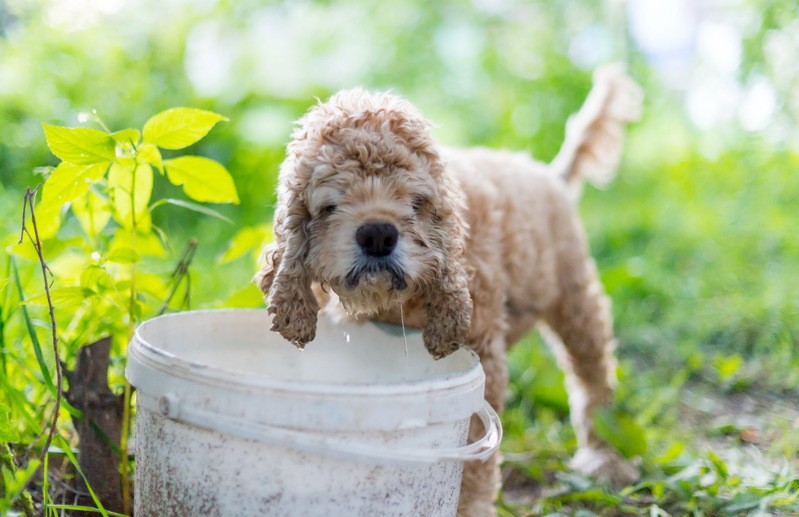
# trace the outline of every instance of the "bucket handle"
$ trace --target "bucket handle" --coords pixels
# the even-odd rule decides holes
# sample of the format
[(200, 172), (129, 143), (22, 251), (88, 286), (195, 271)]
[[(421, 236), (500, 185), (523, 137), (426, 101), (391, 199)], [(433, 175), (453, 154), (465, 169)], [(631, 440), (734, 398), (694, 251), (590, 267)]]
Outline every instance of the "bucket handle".
[[(443, 461), (463, 462), (476, 460), (485, 461), (497, 451), (502, 439), (503, 431), (499, 416), (486, 400), (483, 405), (475, 414), (480, 419), (485, 431), (479, 440), (461, 447), (443, 448), (405, 448), (381, 447), (370, 444), (359, 444), (328, 437), (319, 434), (280, 427), (238, 419), (220, 418), (218, 414), (180, 405), (174, 394), (156, 398), (139, 393), (139, 403), (145, 408), (159, 413), (168, 418), (209, 430), (221, 432), (267, 444), (287, 447), (298, 450), (346, 459), (376, 460), (397, 465), (408, 465), (432, 463)], [(213, 427), (207, 424), (214, 421)]]

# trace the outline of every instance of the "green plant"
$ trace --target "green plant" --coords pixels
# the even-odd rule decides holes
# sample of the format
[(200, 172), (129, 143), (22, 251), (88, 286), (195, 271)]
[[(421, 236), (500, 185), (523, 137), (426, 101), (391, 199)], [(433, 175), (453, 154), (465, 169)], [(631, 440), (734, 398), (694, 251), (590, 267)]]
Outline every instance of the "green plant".
[[(196, 202), (235, 203), (240, 202), (230, 173), (220, 163), (205, 157), (189, 155), (164, 158), (163, 153), (183, 149), (198, 142), (224, 117), (212, 112), (188, 108), (171, 108), (148, 119), (142, 130), (130, 129), (111, 132), (94, 112), (81, 118), (95, 121), (103, 130), (84, 127), (72, 128), (43, 125), (49, 150), (62, 161), (54, 168), (39, 169), (45, 176), (40, 203), (35, 204), (36, 189), (26, 196), (32, 223), (23, 223), (23, 234), (30, 235), (34, 250), (22, 241), (13, 248), (7, 263), (22, 302), (20, 309), (45, 389), (56, 399), (52, 430), (57, 419), (62, 391), (61, 364), (71, 364), (80, 348), (110, 335), (116, 352), (109, 374), (110, 382), (124, 393), (122, 429), (118, 451), (126, 451), (131, 419), (130, 404), (131, 389), (122, 376), (125, 344), (129, 341), (137, 323), (171, 308), (179, 308), (188, 304), (190, 284), (189, 265), (198, 242), (192, 239), (172, 274), (167, 276), (164, 266), (171, 247), (166, 233), (153, 223), (152, 212), (166, 204), (227, 220), (223, 215)], [(45, 293), (24, 298), (29, 284), (21, 280), (19, 262), (37, 258), (45, 278)], [(49, 357), (40, 345), (42, 329), (37, 323), (38, 306), (47, 306), (52, 315), (57, 312), (60, 330), (56, 336), (54, 315), (52, 330), (55, 349)], [(152, 199), (156, 173), (182, 189), (190, 200), (170, 198)], [(130, 512), (129, 467), (127, 457), (119, 457), (124, 514)], [(23, 379), (6, 369), (3, 380), (14, 390)], [(80, 410), (64, 404), (73, 417), (81, 418)], [(53, 503), (43, 494), (45, 509)], [(12, 304), (8, 296), (3, 306)], [(51, 435), (44, 444), (49, 447)], [(4, 328), (9, 318), (3, 318)]]

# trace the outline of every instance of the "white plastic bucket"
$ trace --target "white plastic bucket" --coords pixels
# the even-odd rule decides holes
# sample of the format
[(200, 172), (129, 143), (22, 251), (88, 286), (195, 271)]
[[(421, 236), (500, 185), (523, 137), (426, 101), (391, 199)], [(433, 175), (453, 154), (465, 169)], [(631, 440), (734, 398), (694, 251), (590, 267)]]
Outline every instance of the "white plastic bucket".
[[(476, 354), (464, 348), (437, 362), (424, 349), (420, 332), (388, 325), (369, 323), (333, 323), (320, 315), (316, 340), (301, 352), (270, 330), (266, 310), (222, 310), (178, 313), (159, 317), (141, 324), (130, 344), (126, 376), (137, 389), (135, 503), (136, 516), (424, 516), (455, 515), (464, 460), (485, 460), (499, 447), (501, 428), (498, 416), (483, 399), (485, 377)], [(472, 444), (466, 444), (470, 418), (476, 414), (486, 427), (482, 439)]]

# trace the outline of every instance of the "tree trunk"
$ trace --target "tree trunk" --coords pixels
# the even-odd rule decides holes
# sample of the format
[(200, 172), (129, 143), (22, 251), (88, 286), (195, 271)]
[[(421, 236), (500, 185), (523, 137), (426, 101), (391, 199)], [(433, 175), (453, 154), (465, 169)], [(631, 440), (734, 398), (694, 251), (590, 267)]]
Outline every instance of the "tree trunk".
[[(123, 512), (122, 483), (119, 466), (122, 458), (119, 448), (122, 424), (123, 406), (123, 396), (113, 394), (108, 386), (107, 376), (112, 338), (108, 337), (82, 348), (79, 353), (75, 369), (66, 373), (69, 384), (69, 390), (65, 395), (70, 404), (82, 412), (83, 417), (74, 421), (79, 438), (78, 462), (90, 485), (106, 510)], [(76, 475), (76, 487), (80, 493), (78, 504), (88, 506), (95, 506), (81, 477)], [(77, 512), (72, 515), (94, 516), (97, 514), (86, 512)]]

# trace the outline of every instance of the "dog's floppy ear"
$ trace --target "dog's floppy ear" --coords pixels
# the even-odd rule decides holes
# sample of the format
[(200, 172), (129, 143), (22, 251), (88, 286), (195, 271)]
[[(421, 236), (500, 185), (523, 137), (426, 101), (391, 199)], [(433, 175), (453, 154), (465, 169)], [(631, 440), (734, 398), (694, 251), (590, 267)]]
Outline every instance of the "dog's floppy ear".
[(449, 266), (445, 265), (434, 291), (429, 294), (426, 303), (427, 321), (423, 334), (424, 345), (435, 359), (442, 358), (457, 350), (459, 346), (465, 344), (469, 335), (471, 324), (472, 302), (468, 289), (468, 278), (461, 264), (456, 263)]
[(446, 173), (436, 145), (429, 131), (430, 124), (409, 106), (405, 109), (390, 112), (391, 127), (393, 131), (416, 156), (422, 160), (428, 172), (435, 181), (438, 188), (437, 198), (435, 202), (434, 227), (432, 238), (441, 253), (441, 261), (436, 268), (437, 274), (427, 291), (425, 302), (427, 317), (423, 338), (426, 348), (435, 359), (439, 359), (453, 352), (466, 342), (471, 328), (472, 302), (469, 290), (469, 272), (464, 259), (465, 240), (468, 229), (464, 219), (465, 207), (461, 190), (455, 179)]
[(274, 242), (264, 250), (264, 266), (256, 276), (256, 281), (268, 300), (268, 313), (273, 316), (271, 330), (279, 332), (284, 338), (301, 349), (315, 337), (317, 320), (318, 304), (311, 290), (311, 279), (306, 264), (308, 249), (307, 225), (309, 220), (309, 213), (302, 194), (308, 179), (297, 171), (296, 157), (289, 156), (282, 164), (279, 181), (278, 200), (274, 222)]
[(445, 172), (438, 156), (435, 152), (430, 161), (431, 173), (437, 177), (439, 192), (434, 217), (436, 224), (436, 233), (434, 237), (442, 253), (442, 260), (437, 269), (438, 275), (427, 294), (426, 304), (427, 320), (423, 335), (425, 346), (436, 360), (453, 352), (466, 342), (470, 332), (473, 305), (469, 290), (470, 271), (464, 259), (465, 239), (468, 231), (467, 224), (463, 217), (465, 208), (461, 192), (454, 179)]

